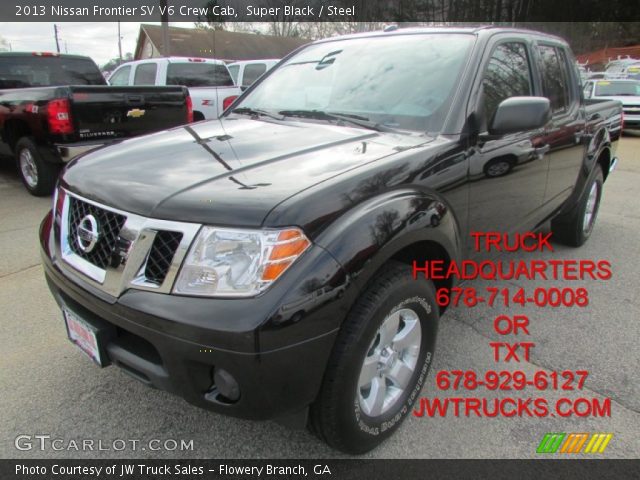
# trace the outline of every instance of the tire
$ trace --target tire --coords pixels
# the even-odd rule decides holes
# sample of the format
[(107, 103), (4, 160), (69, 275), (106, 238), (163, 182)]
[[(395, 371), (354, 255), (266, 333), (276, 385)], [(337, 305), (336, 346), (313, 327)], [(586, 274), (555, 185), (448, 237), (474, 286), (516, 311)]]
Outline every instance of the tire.
[(601, 166), (597, 165), (593, 170), (590, 175), (587, 185), (579, 200), (570, 211), (553, 219), (551, 224), (554, 240), (569, 246), (578, 247), (584, 244), (590, 236), (593, 230), (596, 220), (602, 195), (603, 185), (603, 174)]
[(505, 157), (499, 157), (493, 159), (486, 164), (483, 168), (485, 175), (490, 178), (495, 178), (503, 176), (508, 174), (512, 170), (515, 165), (515, 161), (509, 158)]
[[(394, 433), (409, 413), (419, 395), (433, 358), (439, 315), (435, 300), (435, 290), (432, 282), (421, 277), (414, 281), (409, 265), (397, 262), (390, 262), (381, 269), (381, 273), (360, 296), (343, 324), (327, 366), (320, 393), (310, 410), (310, 429), (331, 446), (345, 453), (362, 454), (374, 448)], [(381, 348), (389, 344), (389, 340), (393, 340), (385, 355)], [(397, 387), (402, 384), (407, 385), (402, 389)]]
[(60, 165), (46, 161), (38, 150), (33, 140), (29, 137), (24, 137), (18, 140), (14, 149), (17, 167), (21, 179), (27, 190), (34, 196), (46, 196), (51, 194), (54, 190), (57, 178), (61, 168)]

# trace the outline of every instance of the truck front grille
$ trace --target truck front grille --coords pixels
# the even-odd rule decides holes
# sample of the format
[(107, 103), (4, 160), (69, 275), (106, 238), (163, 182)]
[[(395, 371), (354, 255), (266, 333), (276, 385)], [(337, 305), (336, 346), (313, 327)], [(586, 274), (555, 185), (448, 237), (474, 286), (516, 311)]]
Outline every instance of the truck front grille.
[(91, 286), (113, 297), (118, 297), (130, 289), (146, 290), (170, 295), (176, 275), (190, 245), (201, 228), (200, 224), (151, 218), (97, 203), (60, 188), (56, 197), (56, 206), (62, 194), (62, 214), (57, 242), (62, 262), (58, 265), (70, 276), (79, 281), (89, 282)]
[[(106, 269), (111, 262), (112, 256), (121, 230), (126, 221), (126, 216), (107, 210), (75, 198), (71, 196), (68, 217), (69, 245), (73, 252), (85, 260), (102, 269)], [(90, 223), (89, 217), (94, 217), (97, 231), (97, 241), (90, 248), (86, 246), (91, 243), (86, 239), (82, 240), (81, 226), (84, 222), (84, 231)]]
[(157, 285), (161, 285), (165, 279), (177, 250), (181, 242), (183, 236), (182, 232), (164, 231), (159, 231), (156, 235), (147, 260), (144, 273), (146, 281)]

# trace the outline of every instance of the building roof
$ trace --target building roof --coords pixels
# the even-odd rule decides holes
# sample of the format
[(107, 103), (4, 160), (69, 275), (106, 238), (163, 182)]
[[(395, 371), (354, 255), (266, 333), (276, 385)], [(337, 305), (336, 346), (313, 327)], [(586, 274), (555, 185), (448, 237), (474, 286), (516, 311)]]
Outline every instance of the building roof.
[(632, 46), (612, 48), (606, 48), (593, 52), (576, 56), (577, 61), (582, 64), (588, 62), (588, 65), (606, 65), (611, 60), (615, 60), (619, 57), (624, 58), (628, 56), (632, 58), (640, 58), (640, 44)]
[[(293, 37), (282, 37), (259, 34), (233, 32), (221, 30), (206, 29), (184, 28), (169, 26), (170, 55), (175, 56), (214, 58), (228, 61), (237, 60), (247, 60), (281, 58), (297, 48), (309, 42), (309, 40)], [(166, 54), (163, 41), (162, 26), (142, 24), (140, 29), (134, 57), (137, 60), (141, 58), (145, 37), (148, 37), (158, 54), (162, 56)]]

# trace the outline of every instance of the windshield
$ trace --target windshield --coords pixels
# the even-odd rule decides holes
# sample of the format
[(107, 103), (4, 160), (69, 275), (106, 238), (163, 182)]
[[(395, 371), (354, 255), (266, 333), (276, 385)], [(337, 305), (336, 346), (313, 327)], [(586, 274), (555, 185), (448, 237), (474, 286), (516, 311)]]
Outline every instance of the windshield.
[(602, 81), (598, 81), (596, 85), (596, 96), (640, 96), (640, 82)]
[(202, 87), (233, 86), (234, 82), (225, 65), (209, 63), (169, 63), (167, 71), (167, 85), (181, 85), (189, 87)]
[[(258, 85), (237, 107), (259, 111), (298, 116), (303, 112), (320, 112), (342, 114), (373, 122), (385, 127), (419, 131), (438, 132), (442, 129), (459, 76), (475, 37), (465, 34), (412, 34), (350, 39), (311, 45), (288, 60)], [(329, 120), (333, 117), (315, 116), (315, 119)]]
[(26, 56), (8, 55), (0, 58), (0, 88), (22, 88), (44, 86), (77, 85), (106, 85), (105, 80), (93, 61), (87, 58), (72, 58), (61, 56), (53, 56), (49, 57), (30, 55)]

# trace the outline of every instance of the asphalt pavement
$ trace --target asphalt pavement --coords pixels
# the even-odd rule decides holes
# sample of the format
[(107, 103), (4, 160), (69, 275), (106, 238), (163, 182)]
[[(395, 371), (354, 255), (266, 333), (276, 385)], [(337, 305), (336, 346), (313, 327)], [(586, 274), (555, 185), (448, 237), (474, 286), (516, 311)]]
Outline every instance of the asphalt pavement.
[[(488, 342), (503, 340), (493, 331), (493, 320), (501, 308), (480, 307), (451, 309), (442, 318), (435, 360), (422, 393), (423, 397), (480, 396), (499, 398), (510, 396), (544, 396), (552, 403), (561, 397), (611, 399), (611, 417), (600, 418), (460, 417), (431, 418), (410, 416), (393, 437), (366, 456), (378, 458), (535, 458), (538, 444), (546, 432), (610, 432), (614, 435), (602, 458), (637, 458), (640, 451), (640, 294), (640, 200), (640, 136), (624, 136), (617, 151), (622, 161), (606, 183), (597, 225), (589, 242), (578, 250), (555, 245), (553, 253), (511, 254), (507, 259), (599, 259), (611, 261), (613, 276), (609, 281), (570, 282), (572, 287), (587, 287), (591, 304), (585, 308), (539, 308), (530, 306), (518, 310), (531, 316), (530, 335), (526, 340), (537, 343), (528, 362), (495, 365)], [(255, 422), (235, 419), (201, 410), (170, 394), (145, 387), (116, 368), (98, 369), (67, 340), (61, 314), (45, 285), (36, 239), (39, 222), (50, 207), (51, 199), (31, 197), (23, 188), (14, 169), (6, 161), (0, 168), (0, 388), (0, 458), (183, 458), (284, 458), (341, 457), (305, 430), (293, 431), (272, 422)], [(511, 392), (437, 392), (434, 373), (446, 369), (486, 371), (498, 367), (532, 373), (536, 371), (589, 370), (583, 391)], [(16, 449), (16, 436), (42, 434), (62, 440), (56, 445), (64, 449), (39, 451), (35, 441), (31, 450)], [(76, 451), (71, 440), (98, 439), (111, 451)], [(193, 450), (150, 450), (148, 440), (169, 440), (167, 448), (174, 449), (174, 440), (193, 444)], [(503, 284), (511, 288), (543, 286), (537, 281), (517, 281)], [(565, 286), (565, 282), (546, 282), (544, 286)], [(488, 284), (476, 281), (473, 285), (481, 289)], [(141, 440), (133, 452), (132, 440)], [(124, 440), (129, 447), (116, 451), (121, 445)]]

